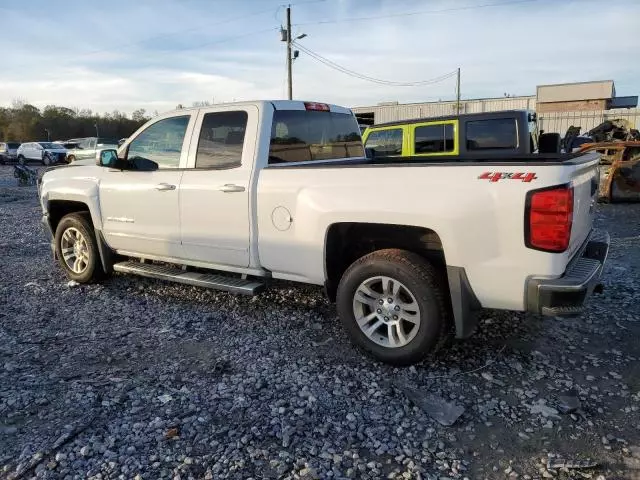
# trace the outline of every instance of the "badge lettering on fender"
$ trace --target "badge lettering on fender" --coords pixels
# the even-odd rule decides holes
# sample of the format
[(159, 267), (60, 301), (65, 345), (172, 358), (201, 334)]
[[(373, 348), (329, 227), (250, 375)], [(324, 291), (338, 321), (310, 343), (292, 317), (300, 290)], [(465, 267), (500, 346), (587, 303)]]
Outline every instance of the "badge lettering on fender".
[(538, 178), (537, 177), (535, 172), (485, 172), (477, 178), (479, 179), (488, 180), (493, 183), (497, 182), (501, 180), (517, 180), (528, 183)]

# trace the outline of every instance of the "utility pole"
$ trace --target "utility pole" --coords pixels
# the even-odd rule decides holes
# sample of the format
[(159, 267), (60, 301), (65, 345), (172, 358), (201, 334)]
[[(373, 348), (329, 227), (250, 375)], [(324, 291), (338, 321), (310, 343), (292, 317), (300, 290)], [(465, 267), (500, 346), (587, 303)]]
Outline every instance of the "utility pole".
[(291, 47), (292, 43), (291, 26), (291, 6), (289, 5), (286, 9), (286, 43), (287, 67), (287, 71), (288, 99), (292, 101), (292, 54)]
[(281, 35), (281, 41), (286, 43), (286, 54), (287, 76), (287, 87), (288, 93), (287, 98), (291, 101), (293, 96), (292, 89), (292, 67), (293, 61), (297, 59), (299, 55), (299, 50), (292, 50), (292, 47), (295, 41), (305, 38), (308, 34), (302, 33), (293, 38), (291, 22), (291, 4), (286, 9), (286, 29), (281, 27), (280, 31)]
[(460, 103), (460, 67), (458, 67), (457, 72), (457, 86), (456, 90), (457, 92), (457, 112), (459, 115), (461, 110)]

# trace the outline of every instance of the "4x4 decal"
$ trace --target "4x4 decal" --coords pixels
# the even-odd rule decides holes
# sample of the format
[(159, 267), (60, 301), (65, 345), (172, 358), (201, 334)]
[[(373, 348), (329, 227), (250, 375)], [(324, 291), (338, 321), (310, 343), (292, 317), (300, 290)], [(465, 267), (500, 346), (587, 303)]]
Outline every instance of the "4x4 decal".
[(527, 183), (537, 179), (535, 172), (515, 172), (485, 172), (477, 178), (479, 179), (488, 180), (491, 182), (497, 182), (501, 180), (518, 180)]

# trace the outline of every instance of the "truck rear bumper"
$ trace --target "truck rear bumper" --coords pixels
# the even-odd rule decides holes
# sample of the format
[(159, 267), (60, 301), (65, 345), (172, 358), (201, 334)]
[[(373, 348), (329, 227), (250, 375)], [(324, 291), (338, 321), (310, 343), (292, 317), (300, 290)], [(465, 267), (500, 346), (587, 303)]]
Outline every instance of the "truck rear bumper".
[(610, 243), (610, 235), (605, 231), (593, 230), (589, 238), (585, 243), (579, 253), (574, 257), (561, 277), (554, 279), (532, 278), (527, 281), (527, 311), (550, 316), (566, 316), (580, 314), (587, 300), (598, 284), (608, 254)]

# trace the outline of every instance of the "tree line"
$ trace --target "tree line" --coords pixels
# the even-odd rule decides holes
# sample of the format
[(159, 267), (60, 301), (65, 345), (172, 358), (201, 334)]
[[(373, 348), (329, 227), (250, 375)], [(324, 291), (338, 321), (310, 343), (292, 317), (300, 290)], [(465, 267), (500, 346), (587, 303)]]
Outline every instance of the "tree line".
[(116, 110), (111, 113), (101, 114), (94, 113), (89, 109), (74, 109), (53, 105), (48, 105), (42, 110), (24, 101), (16, 100), (11, 107), (0, 107), (0, 141), (14, 141), (18, 142), (67, 140), (66, 139), (98, 136), (102, 137), (123, 138), (130, 135), (150, 118), (144, 109), (135, 110), (130, 117)]

